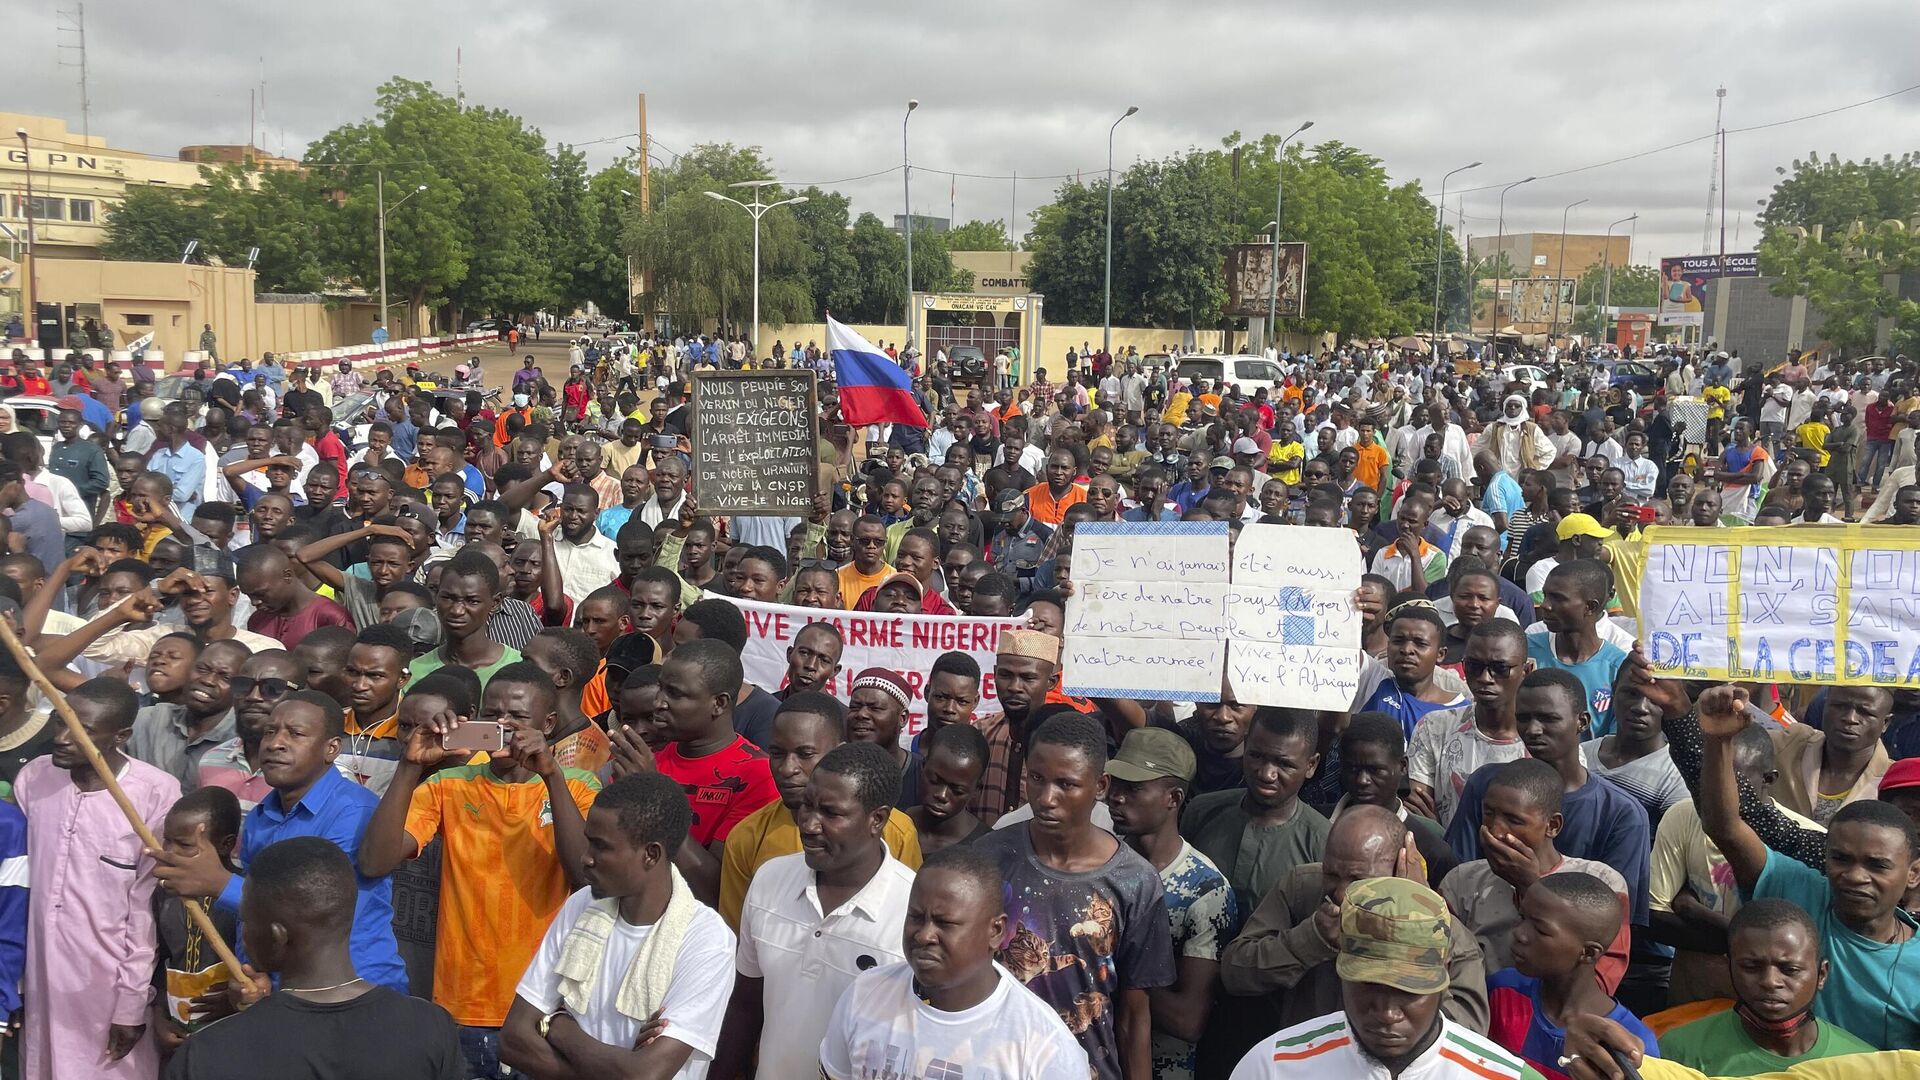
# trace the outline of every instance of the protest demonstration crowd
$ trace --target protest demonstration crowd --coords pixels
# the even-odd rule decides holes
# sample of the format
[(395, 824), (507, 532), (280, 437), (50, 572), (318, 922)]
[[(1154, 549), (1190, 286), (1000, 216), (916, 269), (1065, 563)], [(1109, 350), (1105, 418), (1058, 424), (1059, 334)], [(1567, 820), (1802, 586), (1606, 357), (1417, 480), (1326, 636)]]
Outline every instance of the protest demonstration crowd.
[[(1825, 543), (1906, 554), (1918, 550), (1920, 390), (1911, 360), (1592, 347), (1441, 357), (1360, 342), (1310, 355), (1268, 351), (1285, 380), (1249, 391), (1089, 343), (1057, 360), (1003, 351), (969, 377), (945, 351), (873, 345), (832, 321), (826, 347), (640, 336), (541, 316), (454, 369), (208, 363), (176, 395), (77, 354), (47, 374), (21, 351), (0, 373), (0, 999), (8, 1074), (24, 1077), (663, 1077), (933, 1080), (1370, 1077), (1464, 1080), (1768, 1075), (1819, 1059), (1822, 1080), (1916, 1074), (1920, 1029), (1920, 683), (1911, 613), (1888, 651), (1785, 650), (1749, 680), (1649, 635), (1660, 543)], [(1338, 707), (1245, 691), (1235, 676), (1166, 677), (1162, 694), (1079, 670), (1074, 627), (1116, 544), (1155, 533), (1357, 549), (1337, 607), (1357, 627)], [(812, 491), (775, 512), (727, 513), (753, 497), (704, 465), (702, 433), (743, 419), (701, 413), (709, 380), (797, 378), (818, 392), (796, 435)], [(43, 439), (6, 402), (26, 394), (58, 399), (56, 429)], [(1745, 609), (1722, 582), (1707, 637), (1738, 638)], [(1169, 646), (1115, 666), (1190, 671)], [(1837, 587), (1812, 575), (1788, 589), (1803, 602)], [(1626, 358), (1659, 371), (1651, 383), (1616, 370)]]

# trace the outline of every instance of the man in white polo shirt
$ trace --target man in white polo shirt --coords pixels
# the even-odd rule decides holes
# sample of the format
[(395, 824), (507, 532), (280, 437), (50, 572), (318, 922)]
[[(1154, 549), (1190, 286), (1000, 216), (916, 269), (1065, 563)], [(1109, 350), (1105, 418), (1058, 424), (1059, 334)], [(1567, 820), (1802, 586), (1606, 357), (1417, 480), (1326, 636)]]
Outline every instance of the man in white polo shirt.
[(914, 872), (890, 855), (883, 836), (900, 784), (900, 769), (889, 750), (873, 743), (846, 743), (822, 756), (794, 815), (804, 850), (767, 861), (754, 875), (741, 909), (735, 983), (711, 1075), (728, 1079), (744, 1073), (757, 1045), (759, 1076), (779, 1078), (818, 1076), (820, 1044), (837, 1001), (860, 972), (903, 960), (903, 929)]

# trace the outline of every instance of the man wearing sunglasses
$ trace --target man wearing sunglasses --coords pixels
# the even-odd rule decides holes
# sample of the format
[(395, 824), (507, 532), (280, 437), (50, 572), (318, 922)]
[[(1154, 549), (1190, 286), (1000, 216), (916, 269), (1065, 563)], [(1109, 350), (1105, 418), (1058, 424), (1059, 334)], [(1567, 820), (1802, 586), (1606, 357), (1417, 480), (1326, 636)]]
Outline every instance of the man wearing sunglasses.
[(264, 727), (275, 706), (300, 685), (301, 667), (287, 651), (278, 648), (258, 652), (248, 657), (231, 680), (235, 736), (207, 751), (200, 759), (197, 780), (200, 787), (221, 787), (236, 794), (244, 812), (253, 808), (271, 789), (260, 769), (261, 745)]
[(1527, 655), (1525, 634), (1516, 622), (1494, 617), (1480, 624), (1468, 638), (1463, 668), (1472, 704), (1428, 713), (1416, 726), (1408, 744), (1409, 793), (1406, 800), (1409, 807), (1438, 821), (1444, 827), (1452, 820), (1469, 777), (1481, 766), (1522, 758), (1528, 754), (1518, 734), (1516, 709), (1519, 684), (1534, 667)]

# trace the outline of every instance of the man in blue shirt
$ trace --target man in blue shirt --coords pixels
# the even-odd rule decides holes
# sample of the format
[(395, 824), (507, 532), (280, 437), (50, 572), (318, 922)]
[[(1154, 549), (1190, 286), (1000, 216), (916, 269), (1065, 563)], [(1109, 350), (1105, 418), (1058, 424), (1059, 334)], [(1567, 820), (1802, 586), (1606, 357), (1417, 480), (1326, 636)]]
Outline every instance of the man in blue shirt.
[(1714, 686), (1703, 693), (1694, 707), (1704, 741), (1699, 807), (1703, 830), (1725, 858), (1744, 900), (1771, 896), (1794, 902), (1810, 915), (1819, 929), (1829, 975), (1812, 1002), (1814, 1015), (1881, 1049), (1920, 1047), (1920, 922), (1900, 906), (1907, 891), (1920, 886), (1920, 844), (1913, 821), (1891, 803), (1874, 800), (1852, 802), (1835, 813), (1825, 837), (1824, 873), (1770, 848), (1741, 814), (1732, 743), (1748, 722), (1749, 695), (1743, 688)]
[(1490, 451), (1481, 451), (1473, 460), (1483, 495), (1481, 507), (1493, 520), (1501, 552), (1509, 549), (1507, 527), (1511, 516), (1524, 508), (1526, 504), (1518, 483), (1502, 469), (1498, 456)]
[[(343, 776), (333, 767), (344, 736), (344, 712), (334, 699), (313, 689), (293, 692), (276, 705), (264, 727), (260, 749), (262, 774), (273, 790), (245, 817), (236, 861), (243, 866), (270, 844), (294, 836), (316, 836), (336, 843), (357, 866), (362, 835), (379, 802), (377, 796)], [(407, 993), (407, 977), (394, 934), (390, 878), (360, 878), (350, 946), (356, 973), (366, 981)], [(215, 905), (237, 914), (244, 886), (243, 876), (227, 872), (211, 845), (201, 845), (195, 855), (158, 854), (155, 875), (166, 888), (183, 897), (216, 897)]]
[[(1637, 929), (1649, 926), (1649, 857), (1651, 838), (1648, 816), (1641, 803), (1611, 782), (1585, 769), (1578, 749), (1588, 720), (1585, 691), (1578, 680), (1565, 671), (1550, 669), (1531, 672), (1522, 680), (1515, 705), (1516, 729), (1529, 755), (1555, 768), (1565, 785), (1562, 807), (1563, 827), (1553, 841), (1557, 851), (1566, 856), (1606, 863), (1618, 870), (1628, 887), (1631, 904), (1630, 921)], [(1484, 795), (1500, 765), (1479, 767), (1466, 782), (1447, 832), (1448, 842), (1462, 863), (1485, 857), (1480, 843)]]
[(188, 423), (183, 406), (170, 405), (157, 417), (145, 418), (155, 430), (157, 442), (147, 461), (147, 470), (165, 475), (172, 485), (172, 503), (181, 519), (190, 519), (194, 508), (201, 501), (206, 469), (206, 456), (188, 442)]
[(1215, 475), (1224, 476), (1232, 467), (1232, 459), (1223, 457), (1214, 459), (1210, 468), (1203, 450), (1196, 450), (1187, 463), (1187, 479), (1175, 484), (1168, 494), (1168, 499), (1177, 505), (1182, 514), (1197, 506), (1211, 491)]

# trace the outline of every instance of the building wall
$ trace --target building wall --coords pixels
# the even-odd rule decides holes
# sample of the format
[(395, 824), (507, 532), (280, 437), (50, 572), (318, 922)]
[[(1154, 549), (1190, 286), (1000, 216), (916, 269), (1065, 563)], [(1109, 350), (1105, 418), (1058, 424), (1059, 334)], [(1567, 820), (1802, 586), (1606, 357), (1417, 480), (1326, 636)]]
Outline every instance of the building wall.
[[(1758, 277), (1750, 278), (1720, 278), (1707, 282), (1704, 323), (1709, 338), (1721, 320), (1720, 307), (1725, 302), (1725, 338), (1719, 341), (1719, 348), (1738, 353), (1743, 359), (1771, 366), (1785, 361), (1789, 350), (1819, 346), (1823, 316), (1801, 297), (1775, 295), (1771, 289), (1777, 278)], [(1656, 335), (1663, 329), (1655, 326)]]
[(1505, 251), (1512, 266), (1532, 277), (1580, 276), (1589, 269), (1609, 262), (1615, 266), (1626, 265), (1629, 254), (1629, 237), (1621, 234), (1567, 234), (1564, 265), (1561, 260), (1561, 238), (1559, 233), (1532, 232), (1499, 236), (1474, 236), (1469, 239), (1469, 252), (1474, 259), (1492, 259), (1500, 251)]
[[(69, 132), (63, 120), (0, 112), (0, 132), (24, 127), (28, 132), (28, 148), (23, 150), (15, 139), (7, 142), (0, 166), (0, 219), (24, 237), (26, 220), (24, 198), (30, 176), (34, 197), (61, 199), (58, 216), (34, 215), (36, 251), (42, 259), (95, 258), (105, 237), (107, 217), (132, 185), (186, 189), (202, 183), (199, 164), (154, 157), (108, 147), (105, 138)], [(82, 215), (90, 220), (72, 220)]]
[(37, 295), (42, 302), (96, 308), (118, 347), (151, 331), (155, 336), (152, 348), (163, 353), (170, 369), (189, 351), (197, 351), (203, 325), (212, 324), (222, 359), (257, 358), (266, 352), (304, 351), (340, 348), (368, 341), (378, 304), (364, 301), (332, 301), (316, 297), (256, 297), (253, 272), (242, 268), (221, 268), (174, 264), (71, 259), (47, 259), (37, 269)]
[(1028, 271), (1032, 253), (1028, 251), (955, 251), (950, 254), (956, 269), (971, 271), (975, 277), (971, 292), (983, 295), (1023, 295), (1032, 292)]

